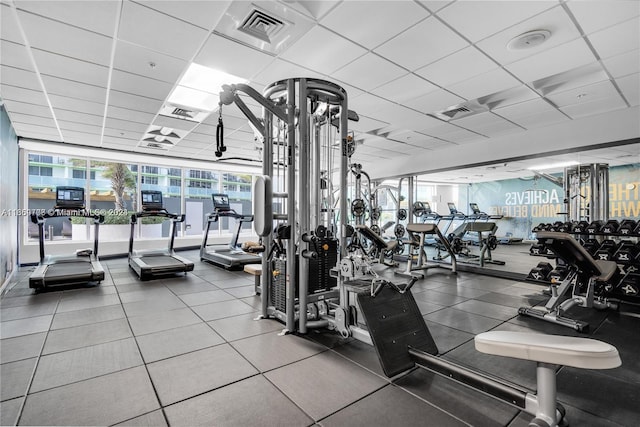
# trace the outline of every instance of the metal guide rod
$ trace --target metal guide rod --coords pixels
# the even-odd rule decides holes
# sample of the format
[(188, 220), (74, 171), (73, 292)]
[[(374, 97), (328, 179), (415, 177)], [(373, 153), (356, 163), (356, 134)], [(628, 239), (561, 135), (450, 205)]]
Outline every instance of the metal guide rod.
[[(307, 87), (305, 79), (300, 79), (298, 88), (299, 94), (298, 106), (299, 112), (299, 126), (298, 126), (300, 146), (299, 166), (300, 170), (299, 176), (300, 182), (299, 191), (301, 203), (299, 205), (299, 213), (300, 235), (310, 232), (309, 222), (310, 206), (309, 200), (310, 196), (308, 189), (310, 185), (309, 180), (309, 168), (310, 164), (309, 159), (308, 124), (307, 109)], [(309, 266), (307, 258), (299, 255), (298, 259), (300, 263), (299, 270), (299, 323), (298, 328), (300, 333), (307, 333), (307, 304), (308, 284)], [(309, 245), (300, 239), (300, 246)], [(305, 248), (300, 247), (300, 255)]]
[[(263, 157), (262, 168), (263, 175), (273, 177), (273, 146), (272, 123), (272, 115), (267, 113), (267, 109), (263, 107), (264, 124), (266, 129), (263, 149), (262, 152)], [(271, 281), (267, 279), (269, 272), (269, 265), (267, 257), (263, 256), (261, 261), (262, 269), (261, 309), (261, 313), (262, 317), (267, 317)], [(268, 235), (263, 237), (265, 248), (271, 248), (273, 243), (273, 233), (269, 233)], [(266, 221), (271, 221), (267, 217)]]
[(288, 224), (291, 228), (290, 238), (287, 247), (287, 263), (286, 272), (288, 280), (286, 280), (286, 329), (290, 332), (295, 331), (295, 290), (298, 285), (298, 281), (296, 277), (296, 231), (295, 229), (297, 221), (296, 216), (296, 151), (295, 107), (295, 79), (288, 79), (286, 83), (287, 89), (287, 144), (286, 160), (287, 180), (288, 186), (287, 191), (292, 197), (287, 198)]
[[(340, 219), (339, 259), (341, 259), (347, 255), (346, 245), (347, 231), (347, 174), (349, 173), (348, 164), (348, 152), (347, 141), (348, 125), (347, 96), (345, 92), (341, 105), (340, 112), (340, 165), (339, 169), (340, 177), (340, 201), (339, 205)], [(339, 277), (340, 304), (347, 313), (349, 309), (349, 297), (347, 289), (344, 285), (344, 279), (341, 273)]]
[(414, 178), (415, 177), (411, 176), (408, 179), (408, 210), (407, 222), (410, 223), (412, 222), (413, 211), (414, 195)]

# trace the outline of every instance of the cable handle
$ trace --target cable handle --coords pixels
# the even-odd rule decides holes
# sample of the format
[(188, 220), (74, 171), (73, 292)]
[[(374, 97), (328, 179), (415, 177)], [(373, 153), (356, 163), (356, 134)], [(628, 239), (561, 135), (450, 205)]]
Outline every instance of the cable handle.
[(216, 157), (221, 157), (222, 153), (226, 151), (226, 147), (224, 145), (224, 126), (222, 116), (222, 105), (220, 105), (218, 122), (216, 130), (216, 151), (215, 153)]

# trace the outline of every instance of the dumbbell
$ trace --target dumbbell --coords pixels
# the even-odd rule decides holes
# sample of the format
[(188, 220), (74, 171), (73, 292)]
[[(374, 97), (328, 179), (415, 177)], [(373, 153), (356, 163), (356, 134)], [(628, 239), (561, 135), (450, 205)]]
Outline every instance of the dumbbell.
[(616, 234), (619, 232), (620, 224), (618, 220), (609, 220), (601, 227), (601, 232), (605, 234)]
[(573, 228), (573, 232), (576, 233), (587, 233), (587, 230), (586, 230), (589, 225), (590, 224), (586, 221), (578, 221)]
[(633, 232), (634, 235), (640, 236), (640, 221), (638, 221), (636, 226)]
[(620, 295), (627, 297), (636, 297), (640, 296), (640, 274), (634, 273), (629, 273), (622, 278), (619, 283), (615, 288), (615, 292)]
[(567, 266), (565, 265), (557, 265), (549, 274), (549, 280), (553, 283), (559, 283), (563, 281), (567, 276), (569, 274), (569, 270)]
[(549, 231), (553, 231), (557, 232), (561, 230), (559, 229), (564, 226), (564, 222), (560, 221), (557, 221), (550, 225)]
[(534, 243), (530, 248), (530, 254), (535, 256), (544, 255), (546, 254), (546, 246), (542, 243)]
[(544, 223), (539, 223), (539, 224), (534, 227), (533, 226), (532, 232), (535, 232), (533, 233), (540, 231), (545, 230), (545, 227), (548, 225)]
[(615, 241), (608, 239), (602, 242), (599, 249), (596, 251), (594, 259), (603, 260), (612, 260), (615, 252), (617, 251), (618, 245)]
[(590, 238), (585, 241), (582, 245), (587, 252), (593, 257), (595, 258), (596, 254), (596, 253), (600, 248), (600, 242), (593, 238)]
[(631, 264), (640, 261), (638, 258), (640, 255), (640, 247), (632, 242), (628, 241), (622, 241), (618, 246), (613, 258), (617, 263), (622, 264)]
[(625, 219), (621, 221), (620, 226), (618, 232), (622, 235), (630, 235), (634, 234), (634, 231), (638, 224), (635, 220), (627, 219)]
[(586, 232), (589, 234), (596, 234), (600, 232), (603, 226), (603, 222), (600, 220), (593, 220), (586, 228)]
[(574, 223), (573, 223), (569, 221), (562, 223), (562, 225), (558, 226), (557, 229), (558, 232), (569, 233), (571, 233), (573, 230)]
[(547, 281), (551, 272), (553, 268), (550, 263), (546, 262), (539, 262), (536, 267), (533, 268), (529, 273), (527, 278), (539, 281)]

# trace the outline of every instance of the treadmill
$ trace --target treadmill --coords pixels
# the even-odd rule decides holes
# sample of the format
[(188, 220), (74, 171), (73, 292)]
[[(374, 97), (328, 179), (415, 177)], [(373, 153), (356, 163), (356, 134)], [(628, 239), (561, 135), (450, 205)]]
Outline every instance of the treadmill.
[[(90, 215), (85, 209), (85, 200), (84, 187), (75, 187), (61, 186), (56, 188), (56, 204), (54, 209), (42, 215), (32, 214), (30, 220), (38, 226), (40, 262), (29, 278), (29, 287), (38, 290), (54, 286), (86, 284), (92, 282), (100, 283), (104, 278), (104, 270), (98, 259), (98, 246), (99, 224), (105, 220), (103, 215)], [(92, 218), (95, 228), (93, 248), (79, 250), (70, 255), (45, 255), (44, 242), (44, 226), (47, 218), (67, 216)]]
[[(185, 218), (184, 214), (179, 215), (170, 213), (163, 207), (162, 192), (153, 190), (141, 190), (142, 207), (142, 211), (132, 214), (131, 219), (131, 228), (129, 244), (129, 265), (137, 274), (141, 280), (146, 280), (154, 277), (171, 275), (176, 273), (193, 271), (194, 267), (194, 263), (185, 258), (176, 255), (173, 248), (176, 228), (177, 223), (184, 222)], [(163, 217), (171, 220), (170, 240), (167, 248), (156, 250), (133, 250), (134, 242), (135, 226), (139, 218), (145, 218), (148, 217)]]
[[(262, 261), (261, 254), (244, 252), (238, 244), (239, 234), (244, 223), (249, 223), (253, 221), (253, 215), (245, 215), (237, 213), (230, 207), (228, 194), (212, 194), (214, 208), (213, 212), (207, 215), (207, 224), (200, 250), (200, 257), (201, 261), (207, 261), (229, 270), (241, 270), (245, 264), (260, 264)], [(207, 242), (211, 224), (216, 223), (219, 219), (225, 217), (237, 220), (237, 226), (235, 230), (230, 243), (225, 247), (221, 245), (207, 245)]]

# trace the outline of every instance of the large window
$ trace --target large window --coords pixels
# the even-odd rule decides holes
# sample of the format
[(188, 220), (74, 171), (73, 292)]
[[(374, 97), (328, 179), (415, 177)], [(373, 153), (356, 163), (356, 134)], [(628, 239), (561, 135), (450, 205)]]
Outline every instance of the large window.
[[(185, 233), (188, 235), (201, 235), (206, 228), (207, 224), (206, 216), (213, 211), (213, 206), (211, 194), (218, 191), (219, 177), (217, 173), (207, 170), (185, 169), (185, 208), (186, 218)], [(219, 234), (219, 224), (211, 223), (210, 235), (215, 235)]]

